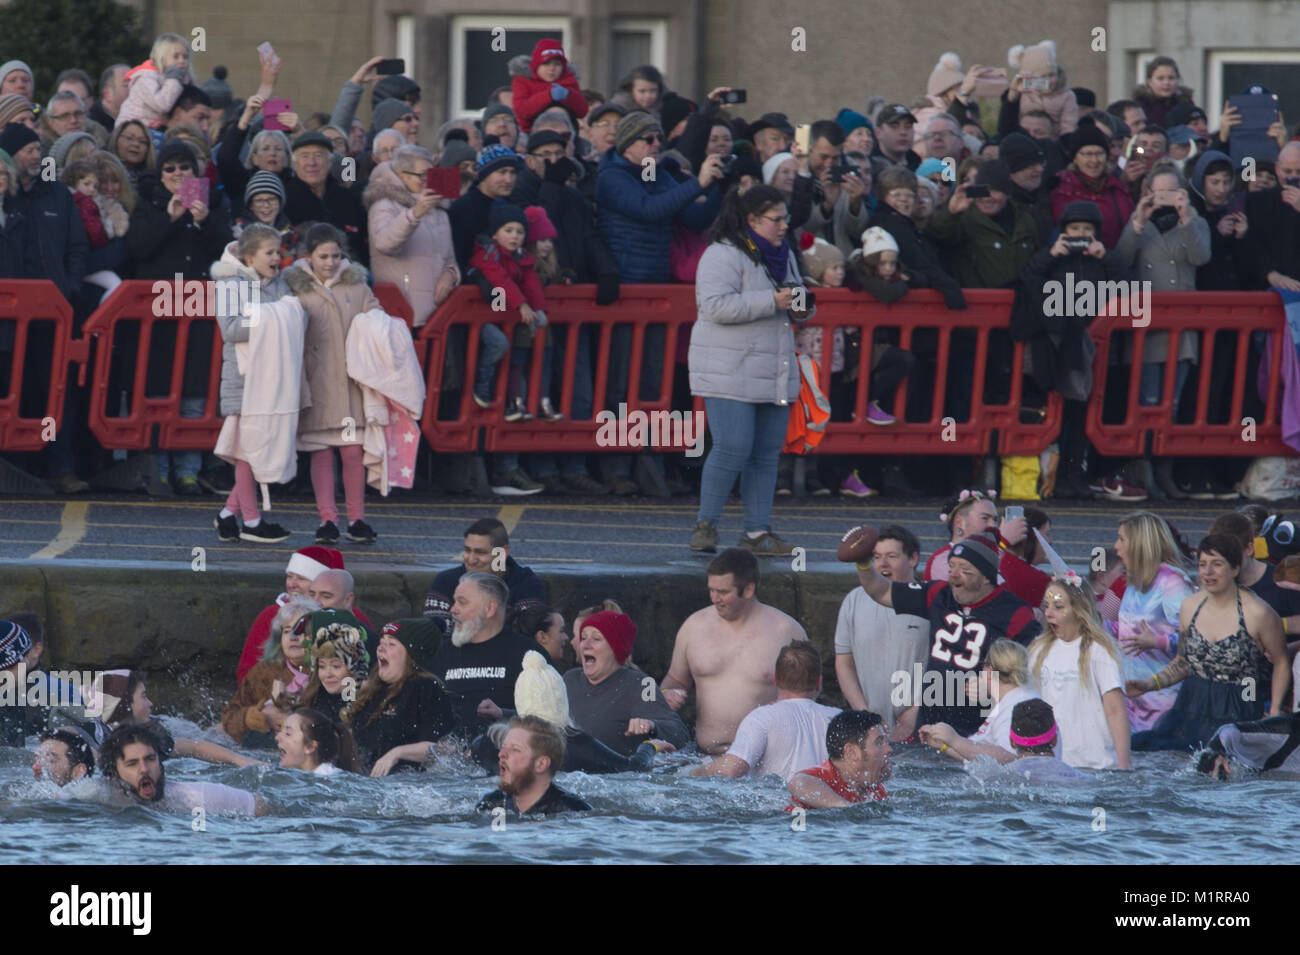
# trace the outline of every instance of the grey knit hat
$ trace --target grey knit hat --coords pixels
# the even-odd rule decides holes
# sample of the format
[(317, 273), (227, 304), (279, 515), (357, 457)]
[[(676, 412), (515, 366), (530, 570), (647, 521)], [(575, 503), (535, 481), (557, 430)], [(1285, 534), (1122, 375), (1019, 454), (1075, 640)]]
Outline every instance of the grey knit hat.
[(964, 559), (969, 563), (992, 583), (996, 585), (998, 574), (999, 559), (998, 544), (992, 537), (982, 534), (966, 538), (954, 545), (950, 553), (951, 557)]
[(629, 113), (620, 120), (616, 128), (615, 139), (615, 152), (620, 155), (628, 149), (637, 139), (655, 132), (662, 138), (664, 131), (659, 121), (649, 113), (637, 110)]
[(457, 139), (448, 142), (439, 157), (438, 166), (446, 168), (457, 166), (467, 160), (477, 160), (477, 153), (466, 141)]
[(49, 154), (55, 161), (55, 167), (57, 172), (61, 173), (67, 163), (67, 155), (74, 144), (81, 140), (89, 140), (93, 145), (95, 141), (94, 135), (83, 130), (68, 133), (55, 140), (50, 149)]
[(375, 106), (372, 111), (372, 120), (373, 128), (376, 133), (389, 128), (403, 116), (412, 111), (412, 107), (403, 101), (395, 99), (389, 99), (383, 101)]
[(244, 192), (244, 202), (247, 206), (255, 195), (270, 193), (279, 198), (282, 210), (287, 201), (285, 188), (279, 176), (266, 170), (256, 171), (250, 178)]

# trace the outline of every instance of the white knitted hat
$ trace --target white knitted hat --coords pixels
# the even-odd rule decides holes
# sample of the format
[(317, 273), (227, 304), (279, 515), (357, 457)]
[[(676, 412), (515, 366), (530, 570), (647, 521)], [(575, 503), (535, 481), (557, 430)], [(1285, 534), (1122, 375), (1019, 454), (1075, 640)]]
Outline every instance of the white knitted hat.
[(566, 688), (561, 674), (548, 664), (541, 653), (531, 650), (525, 653), (522, 663), (523, 669), (516, 681), (514, 695), (517, 713), (522, 716), (536, 716), (560, 727), (571, 726)]
[(861, 238), (863, 252), (864, 256), (885, 251), (899, 252), (898, 246), (893, 236), (886, 230), (878, 226), (866, 229)]

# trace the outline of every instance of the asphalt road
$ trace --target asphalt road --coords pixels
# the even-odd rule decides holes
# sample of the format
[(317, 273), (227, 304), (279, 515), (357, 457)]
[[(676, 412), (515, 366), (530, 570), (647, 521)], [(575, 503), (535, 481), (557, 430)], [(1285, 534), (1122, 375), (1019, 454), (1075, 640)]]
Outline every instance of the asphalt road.
[[(574, 564), (611, 568), (631, 566), (697, 565), (705, 559), (686, 548), (695, 519), (696, 502), (691, 499), (501, 497), (476, 498), (422, 495), (398, 491), (389, 498), (367, 500), (367, 520), (380, 535), (375, 545), (340, 544), (350, 569), (441, 567), (457, 558), (464, 528), (479, 517), (496, 516), (510, 528), (512, 553), (525, 564)], [(310, 498), (277, 500), (269, 517), (294, 532), (289, 541), (276, 545), (219, 542), (211, 522), (221, 504), (215, 498), (162, 500), (119, 494), (56, 499), (0, 498), (0, 560), (29, 561), (55, 560), (175, 565), (191, 563), (197, 547), (202, 547), (209, 566), (283, 565), (292, 550), (311, 544), (318, 521)], [(919, 536), (925, 556), (947, 539), (936, 500), (874, 500), (863, 503), (840, 498), (777, 499), (773, 517), (774, 531), (804, 549), (808, 563), (833, 561), (840, 534), (856, 523), (902, 523)], [(1053, 542), (1071, 565), (1083, 569), (1094, 547), (1113, 543), (1117, 520), (1134, 506), (1084, 502), (1048, 502)], [(1194, 545), (1216, 515), (1238, 506), (1224, 501), (1199, 504), (1157, 502), (1153, 509), (1175, 523)], [(727, 507), (721, 526), (721, 545), (732, 544), (741, 532), (741, 508), (736, 500)]]

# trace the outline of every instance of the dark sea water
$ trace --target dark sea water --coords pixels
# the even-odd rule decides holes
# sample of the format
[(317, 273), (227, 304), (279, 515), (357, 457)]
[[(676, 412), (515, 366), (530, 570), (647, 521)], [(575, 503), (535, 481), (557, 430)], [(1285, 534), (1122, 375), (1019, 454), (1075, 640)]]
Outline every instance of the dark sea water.
[[(608, 776), (562, 775), (559, 782), (594, 805), (593, 813), (535, 821), (509, 820), (500, 831), (474, 805), (495, 783), (474, 765), (446, 759), (421, 772), (376, 779), (345, 776), (321, 777), (277, 769), (220, 767), (185, 758), (167, 762), (167, 779), (218, 782), (258, 792), (270, 805), (270, 815), (255, 819), (207, 815), (205, 832), (193, 831), (191, 815), (138, 807), (116, 809), (88, 799), (55, 798), (52, 784), (32, 780), (29, 752), (0, 749), (0, 863), (530, 863), (886, 863), (1235, 864), (1292, 862), (1300, 851), (1300, 829), (1294, 823), (1299, 794), (1295, 778), (1246, 776), (1229, 783), (1216, 783), (1192, 771), (1190, 759), (1178, 754), (1135, 754), (1133, 773), (1104, 773), (1078, 786), (1032, 787), (979, 764), (970, 771), (928, 749), (896, 748), (888, 802), (808, 814), (804, 831), (793, 831), (785, 787), (774, 777), (736, 782), (684, 778), (697, 759), (678, 755), (648, 774)], [(197, 726), (169, 718), (164, 723), (177, 735), (200, 735)]]

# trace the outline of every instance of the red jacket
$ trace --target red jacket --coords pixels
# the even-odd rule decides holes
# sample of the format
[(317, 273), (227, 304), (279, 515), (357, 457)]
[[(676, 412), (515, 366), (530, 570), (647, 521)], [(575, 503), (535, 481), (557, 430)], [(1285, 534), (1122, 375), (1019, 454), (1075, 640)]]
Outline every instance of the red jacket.
[(1089, 201), (1097, 205), (1101, 211), (1102, 225), (1098, 238), (1108, 250), (1113, 250), (1135, 208), (1135, 204), (1127, 188), (1116, 176), (1108, 174), (1102, 191), (1098, 193), (1088, 188), (1073, 168), (1062, 171), (1058, 176), (1057, 183), (1051, 194), (1053, 218), (1058, 222), (1067, 204), (1073, 201)]
[(522, 304), (527, 304), (537, 311), (544, 311), (547, 307), (542, 285), (534, 267), (534, 258), (522, 249), (513, 256), (507, 254), (494, 242), (489, 240), (477, 244), (471, 257), (471, 266), (478, 269), (494, 288), (504, 289), (507, 311), (517, 310)]
[[(281, 600), (277, 598), (277, 602), (264, 609), (255, 620), (249, 630), (237, 669), (237, 683), (242, 683), (246, 674), (262, 660), (266, 642), (269, 638), (272, 621), (282, 605)], [(369, 627), (373, 627), (370, 621), (357, 605), (349, 610), (359, 621)], [(282, 593), (281, 598), (288, 597)]]
[(97, 249), (107, 244), (109, 240), (97, 206), (92, 198), (80, 192), (73, 190), (72, 196), (79, 213), (92, 248)]
[[(580, 90), (576, 76), (568, 66), (566, 57), (558, 40), (544, 39), (536, 43), (531, 59), (531, 75), (526, 77), (513, 77), (512, 82), (513, 110), (520, 129), (526, 133), (530, 131), (533, 120), (546, 109), (556, 105), (562, 106), (578, 119), (588, 114), (588, 105)], [(558, 58), (564, 63), (564, 71), (555, 82), (569, 91), (563, 100), (554, 100), (551, 93), (552, 84), (536, 78), (536, 71), (545, 61)]]

